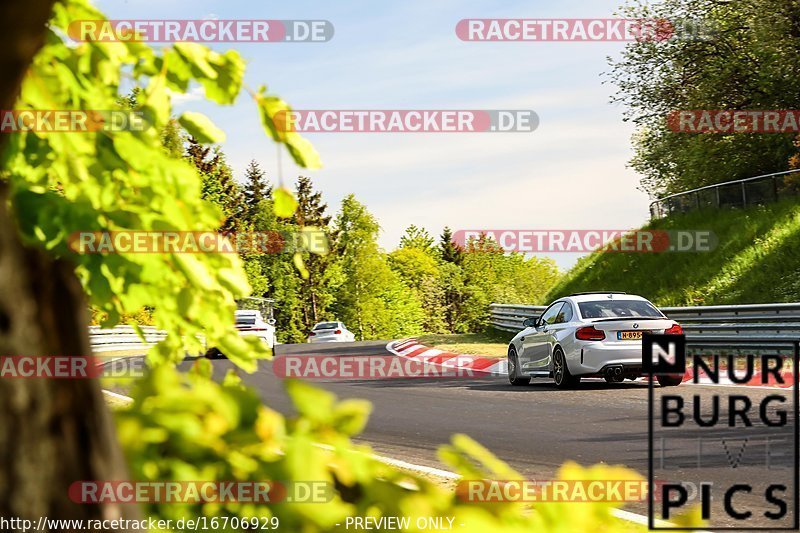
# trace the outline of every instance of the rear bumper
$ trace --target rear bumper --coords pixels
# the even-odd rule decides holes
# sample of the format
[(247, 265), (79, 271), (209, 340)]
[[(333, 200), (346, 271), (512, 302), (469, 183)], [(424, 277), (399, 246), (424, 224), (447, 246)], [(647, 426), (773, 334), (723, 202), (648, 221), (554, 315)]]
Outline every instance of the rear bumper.
[(317, 343), (340, 342), (345, 342), (345, 339), (342, 337), (335, 336), (333, 337), (324, 337), (320, 338), (314, 337), (309, 337), (308, 340), (309, 343)]
[(239, 330), (240, 336), (255, 336), (259, 338), (270, 347), (274, 347), (274, 335), (269, 332), (259, 332), (243, 330)]
[(609, 366), (622, 366), (624, 374), (629, 375), (637, 374), (641, 375), (643, 362), (641, 342), (634, 342), (629, 346), (617, 344), (588, 343), (577, 351), (576, 357), (569, 361), (570, 372), (574, 375), (602, 374)]

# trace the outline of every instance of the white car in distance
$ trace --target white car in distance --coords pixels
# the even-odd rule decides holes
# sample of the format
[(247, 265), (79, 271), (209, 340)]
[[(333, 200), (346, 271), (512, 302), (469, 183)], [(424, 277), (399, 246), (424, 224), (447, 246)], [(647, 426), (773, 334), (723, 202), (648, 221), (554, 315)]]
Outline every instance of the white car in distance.
[(275, 343), (275, 319), (264, 320), (260, 311), (254, 310), (239, 310), (235, 311), (236, 327), (241, 336), (256, 336), (260, 338), (272, 349)]
[(308, 343), (331, 342), (355, 342), (355, 335), (347, 329), (342, 322), (334, 321), (332, 322), (320, 322), (314, 326), (308, 336)]

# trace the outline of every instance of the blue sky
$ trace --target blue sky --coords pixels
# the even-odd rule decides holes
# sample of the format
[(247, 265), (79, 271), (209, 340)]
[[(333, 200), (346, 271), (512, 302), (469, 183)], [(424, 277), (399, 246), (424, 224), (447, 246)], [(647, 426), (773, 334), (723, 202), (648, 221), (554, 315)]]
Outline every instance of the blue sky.
[[(246, 81), (253, 88), (263, 83), (297, 109), (534, 109), (541, 121), (534, 133), (410, 134), (321, 133), (307, 135), (321, 154), (324, 168), (313, 171), (299, 170), (284, 154), (282, 175), (289, 180), (301, 173), (312, 177), (334, 212), (345, 195), (353, 192), (378, 219), (382, 227), (381, 246), (393, 250), (406, 226), (413, 223), (438, 236), (445, 225), (458, 229), (619, 229), (637, 227), (648, 218), (648, 197), (636, 189), (640, 178), (625, 165), (632, 154), (630, 146), (631, 126), (622, 122), (622, 108), (608, 103), (615, 86), (602, 83), (601, 73), (609, 70), (605, 56), (619, 56), (621, 43), (565, 42), (461, 42), (455, 35), (455, 24), (462, 18), (610, 18), (622, 0), (510, 1), (320, 1), (262, 2), (231, 0), (101, 0), (97, 4), (112, 19), (327, 19), (335, 26), (335, 36), (328, 43), (220, 43), (214, 49), (237, 48), (248, 62)], [(206, 113), (228, 134), (223, 148), (239, 178), (250, 159), (257, 159), (275, 182), (278, 170), (276, 148), (261, 130), (253, 102), (243, 93), (234, 108), (202, 103), (197, 94), (179, 102), (176, 111), (194, 110)], [(552, 254), (561, 267), (571, 266), (577, 254)]]

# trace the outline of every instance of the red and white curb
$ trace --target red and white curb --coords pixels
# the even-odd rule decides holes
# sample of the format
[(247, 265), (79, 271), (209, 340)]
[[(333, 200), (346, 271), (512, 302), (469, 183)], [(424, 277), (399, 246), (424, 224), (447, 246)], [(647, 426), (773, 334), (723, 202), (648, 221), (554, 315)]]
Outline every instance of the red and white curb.
[(429, 347), (420, 343), (415, 339), (402, 339), (389, 342), (386, 347), (387, 351), (395, 355), (412, 359), (429, 364), (436, 365), (446, 368), (454, 368), (467, 369), (477, 374), (483, 374), (501, 376), (507, 376), (507, 360), (503, 358), (494, 358), (452, 353)]
[[(385, 348), (392, 354), (447, 368), (463, 368), (472, 370), (473, 372), (506, 377), (508, 372), (506, 359), (485, 357), (447, 352), (421, 344), (414, 338), (390, 341)], [(766, 382), (762, 384), (762, 373), (754, 370), (752, 376), (744, 383), (735, 383), (730, 380), (726, 370), (720, 368), (719, 383), (712, 381), (705, 373), (701, 372), (698, 378), (698, 383), (694, 383), (694, 369), (688, 368), (681, 382), (686, 385), (721, 386), (771, 389), (776, 388), (792, 388), (795, 377), (792, 369), (783, 369), (780, 373), (783, 379), (783, 383), (778, 382), (772, 374), (766, 375)], [(743, 372), (736, 372), (737, 377)]]

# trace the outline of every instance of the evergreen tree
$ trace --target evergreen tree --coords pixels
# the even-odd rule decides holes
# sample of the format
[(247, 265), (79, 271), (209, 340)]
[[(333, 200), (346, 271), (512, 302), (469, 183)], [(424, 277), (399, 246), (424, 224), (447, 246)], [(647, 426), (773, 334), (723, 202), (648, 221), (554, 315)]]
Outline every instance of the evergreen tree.
[(248, 218), (252, 218), (259, 205), (263, 200), (271, 197), (272, 189), (267, 180), (264, 172), (255, 160), (251, 160), (245, 172), (244, 197), (244, 202), (247, 208)]
[[(326, 313), (327, 309), (332, 302), (332, 296), (326, 286), (328, 280), (326, 272), (331, 263), (331, 257), (307, 253), (304, 256), (308, 277), (302, 280), (301, 293), (305, 323), (309, 329)], [(323, 234), (313, 238), (325, 238), (330, 242), (330, 230), (329, 225), (332, 218), (326, 214), (327, 204), (323, 202), (321, 192), (314, 190), (311, 178), (300, 176), (296, 186), (296, 197), (299, 205), (291, 221), (299, 228), (315, 228)]]
[(446, 226), (443, 231), (442, 235), (440, 237), (440, 252), (442, 260), (451, 263), (459, 265), (463, 262), (463, 249), (453, 241), (453, 235), (451, 229)]
[(219, 147), (212, 148), (199, 143), (193, 137), (189, 137), (186, 152), (186, 158), (195, 165), (202, 178), (202, 198), (211, 201), (220, 207), (224, 217), (219, 229), (224, 232), (233, 232), (246, 230), (247, 226), (243, 217), (246, 207), (241, 189), (234, 179), (232, 170), (226, 161), (224, 154)]
[(420, 228), (413, 224), (406, 228), (405, 232), (400, 241), (400, 248), (417, 248), (428, 253), (433, 251), (434, 240), (424, 228)]
[(297, 182), (296, 189), (298, 208), (292, 220), (299, 226), (306, 226), (327, 227), (330, 223), (331, 217), (326, 215), (327, 204), (323, 203), (321, 192), (314, 191), (311, 179), (300, 175)]

